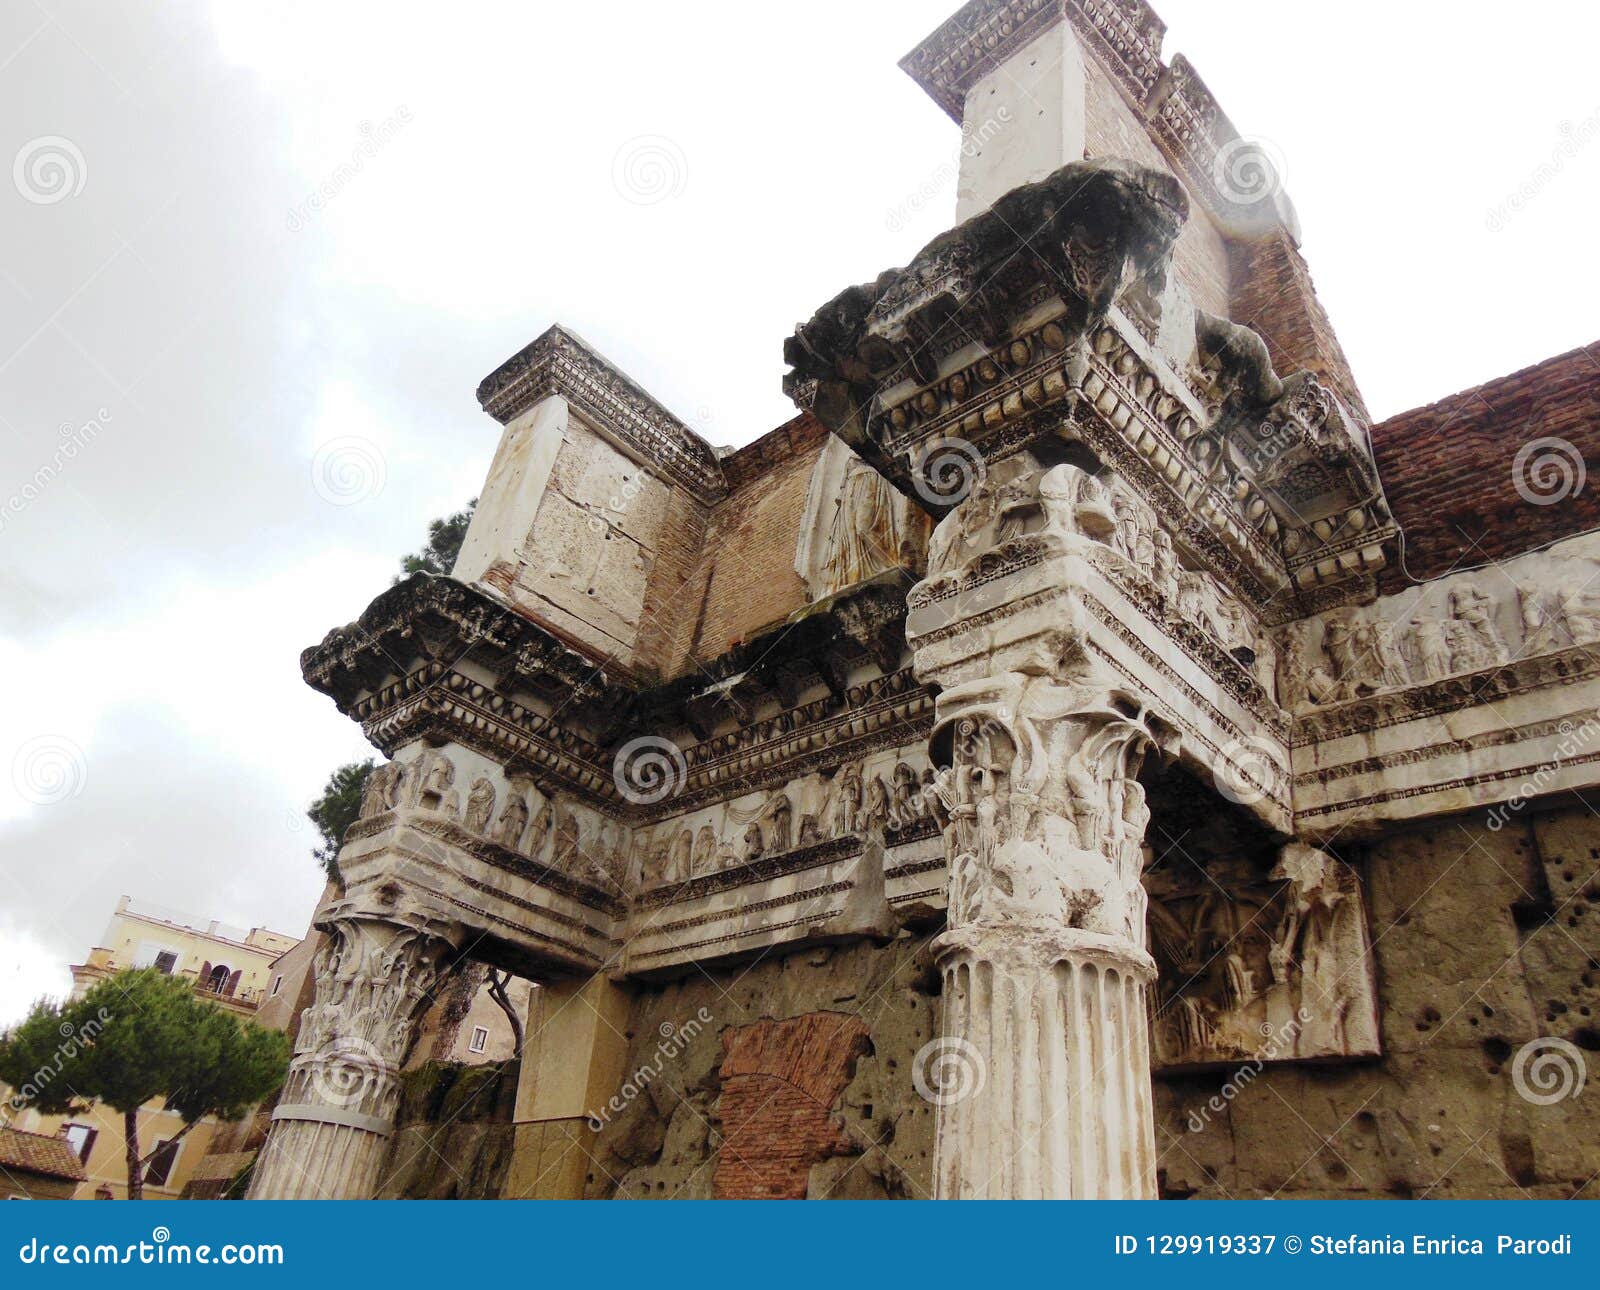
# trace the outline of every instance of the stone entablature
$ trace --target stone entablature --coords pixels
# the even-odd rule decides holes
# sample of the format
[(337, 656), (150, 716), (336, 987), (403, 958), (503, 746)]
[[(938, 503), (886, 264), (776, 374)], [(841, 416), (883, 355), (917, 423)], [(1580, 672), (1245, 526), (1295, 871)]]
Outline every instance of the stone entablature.
[(1594, 584), (1600, 568), (1600, 539), (1586, 535), (1482, 569), (1452, 575), (1380, 599), (1365, 607), (1329, 612), (1284, 628), (1283, 689), (1294, 712), (1295, 799), (1299, 826), (1311, 835), (1364, 834), (1392, 822), (1592, 787), (1600, 776), (1600, 595)]
[(1332, 393), (1305, 372), (1280, 380), (1255, 332), (1193, 309), (1167, 282), (1168, 257), (1188, 209), (1183, 190), (1169, 175), (1125, 162), (1083, 162), (1010, 192), (988, 210), (929, 244), (905, 267), (839, 294), (787, 341), (785, 389), (905, 493), (938, 516), (966, 494), (975, 472), (1040, 440), (1082, 444), (1142, 493), (1177, 542), (1240, 594), (1279, 620), (1295, 615), (1295, 593), (1310, 608), (1368, 593), (1395, 535), (1361, 426)]

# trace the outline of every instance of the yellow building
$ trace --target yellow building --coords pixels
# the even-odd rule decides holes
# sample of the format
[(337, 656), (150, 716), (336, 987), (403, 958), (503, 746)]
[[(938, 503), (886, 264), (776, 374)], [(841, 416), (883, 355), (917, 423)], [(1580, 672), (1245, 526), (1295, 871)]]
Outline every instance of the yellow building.
[[(193, 983), (195, 989), (238, 1015), (250, 1017), (285, 990), (283, 973), (275, 971), (272, 964), (300, 943), (296, 938), (259, 928), (243, 929), (189, 917), (180, 912), (122, 896), (99, 946), (92, 948), (85, 962), (71, 967), (76, 998), (97, 982), (125, 969), (153, 966)], [(46, 1116), (27, 1106), (5, 1106), (12, 1129), (66, 1139), (87, 1176), (76, 1185), (75, 1198), (125, 1198), (127, 1175), (122, 1114), (98, 1103), (78, 1116)], [(220, 1126), (207, 1118), (176, 1142), (183, 1120), (157, 1100), (142, 1109), (139, 1116), (140, 1151), (145, 1155), (160, 1147), (145, 1170), (144, 1194), (147, 1199), (176, 1199)]]

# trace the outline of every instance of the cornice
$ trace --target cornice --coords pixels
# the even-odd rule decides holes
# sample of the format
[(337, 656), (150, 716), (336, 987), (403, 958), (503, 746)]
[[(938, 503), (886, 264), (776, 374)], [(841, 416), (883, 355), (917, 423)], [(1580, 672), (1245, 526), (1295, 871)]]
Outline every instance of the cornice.
[(727, 484), (715, 451), (624, 373), (573, 334), (558, 325), (552, 327), (485, 378), (478, 387), (477, 398), (484, 410), (504, 425), (550, 394), (561, 395), (605, 433), (617, 439), (648, 465), (708, 506), (726, 494)]

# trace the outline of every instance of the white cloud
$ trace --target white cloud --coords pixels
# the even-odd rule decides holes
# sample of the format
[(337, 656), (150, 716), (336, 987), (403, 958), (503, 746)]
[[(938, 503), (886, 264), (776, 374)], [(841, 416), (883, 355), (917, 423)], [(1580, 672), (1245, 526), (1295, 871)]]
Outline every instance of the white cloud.
[[(319, 3), (109, 6), (66, 0), (44, 31), (27, 5), (0, 12), (0, 144), (70, 137), (88, 167), (81, 194), (48, 207), (0, 196), (0, 502), (50, 460), (68, 427), (107, 410), (107, 429), (0, 531), (0, 860), (7, 981), (0, 1024), (89, 947), (122, 891), (237, 923), (301, 931), (319, 887), (299, 813), (333, 765), (363, 750), (357, 729), (299, 681), (297, 652), (360, 611), (436, 517), (477, 492), (499, 432), (472, 399), (477, 380), (555, 320), (572, 325), (716, 443), (745, 443), (793, 413), (779, 392), (782, 337), (840, 288), (904, 261), (950, 219), (937, 202), (891, 229), (887, 216), (957, 149), (956, 129), (894, 64), (957, 0), (815, 1), (805, 11), (721, 0), (687, 7), (628, 0), (605, 9), (550, 5)], [(1285, 156), (1315, 278), (1375, 413), (1389, 414), (1593, 339), (1596, 260), (1564, 250), (1587, 245), (1600, 187), (1600, 142), (1579, 153), (1518, 219), (1491, 233), (1484, 216), (1599, 106), (1587, 64), (1600, 16), (1574, 1), (1557, 24), (1442, 23), (1432, 11), (1369, 0), (1330, 11), (1261, 0), (1160, 0), (1171, 52), (1187, 52), (1239, 127), (1269, 136)], [(86, 778), (78, 794), (43, 806), (17, 793), (8, 771), (18, 747), (50, 734), (81, 748)], [(642, 134), (668, 139), (682, 159), (669, 199), (643, 205), (617, 189), (617, 149)], [(384, 485), (351, 502), (316, 488), (318, 451), (343, 436), (377, 446)], [(349, 174), (342, 172), (364, 138), (403, 107), (411, 118)], [(285, 216), (333, 176), (335, 192), (298, 232)]]

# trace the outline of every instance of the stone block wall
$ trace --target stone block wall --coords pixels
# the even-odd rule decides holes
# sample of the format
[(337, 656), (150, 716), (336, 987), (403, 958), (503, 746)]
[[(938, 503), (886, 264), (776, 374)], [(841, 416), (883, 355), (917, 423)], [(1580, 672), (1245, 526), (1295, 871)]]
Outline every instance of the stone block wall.
[[(866, 942), (800, 951), (640, 990), (629, 1017), (629, 1078), (620, 1110), (601, 1129), (584, 1188), (588, 1197), (681, 1198), (736, 1197), (925, 1198), (931, 1186), (934, 1107), (914, 1091), (912, 1059), (934, 1036), (938, 985), (924, 937), (907, 935), (883, 947)], [(711, 1016), (682, 1049), (671, 1041), (693, 1018)]]
[[(1252, 1066), (1156, 1077), (1158, 1158), (1162, 1194), (1168, 1197), (1600, 1197), (1600, 821), (1600, 814), (1574, 804), (1541, 812), (1445, 819), (1343, 850), (1365, 875), (1379, 989), (1382, 1057), (1368, 1062)], [(807, 950), (640, 990), (630, 1010), (628, 1064), (634, 1089), (600, 1131), (583, 1186), (588, 1197), (925, 1197), (930, 1184), (934, 1110), (912, 1081), (918, 1057), (937, 1036), (938, 984), (924, 936), (907, 936), (884, 947), (867, 943)], [(712, 1018), (681, 1051), (662, 1061), (663, 1039), (704, 1008)], [(1584, 1091), (1542, 1105), (1519, 1094), (1519, 1083), (1539, 1098), (1576, 1079), (1569, 1052), (1582, 1057)], [(1571, 1049), (1537, 1046), (1554, 1038)]]
[(471, 1066), (449, 1063), (429, 1063), (404, 1074), (402, 1103), (396, 1131), (380, 1176), (379, 1199), (499, 1199), (513, 1152), (514, 1128), (512, 1121), (519, 1070), (517, 1062), (494, 1065)]
[[(1439, 821), (1379, 840), (1362, 849), (1378, 977), (1383, 1057), (1358, 1065), (1253, 1067), (1157, 1080), (1157, 1143), (1163, 1194), (1176, 1197), (1556, 1197), (1600, 1195), (1600, 1058), (1600, 831), (1600, 815), (1581, 805), (1511, 816), (1495, 828), (1484, 814)], [(1544, 1105), (1520, 1095), (1519, 1083), (1541, 1099), (1581, 1079), (1584, 1090)]]

